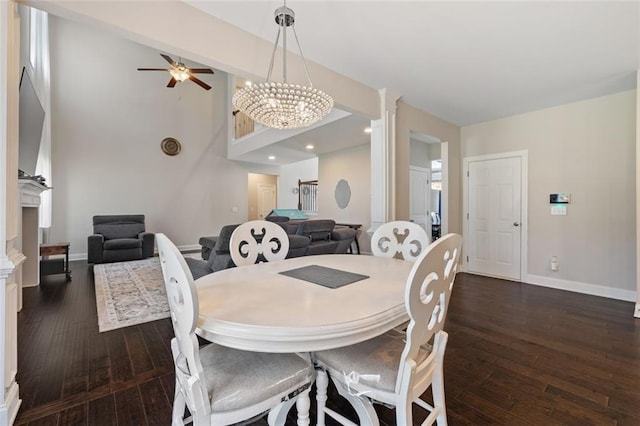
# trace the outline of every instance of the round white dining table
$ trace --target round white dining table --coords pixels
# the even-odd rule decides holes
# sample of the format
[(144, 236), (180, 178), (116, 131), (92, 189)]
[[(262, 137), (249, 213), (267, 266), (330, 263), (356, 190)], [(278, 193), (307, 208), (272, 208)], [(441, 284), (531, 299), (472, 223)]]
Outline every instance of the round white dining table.
[[(196, 332), (205, 339), (223, 345), (243, 350), (284, 353), (317, 351), (345, 346), (376, 337), (408, 320), (404, 302), (404, 290), (413, 262), (365, 255), (333, 255), (305, 256), (281, 261), (230, 268), (207, 275), (197, 280), (196, 285), (199, 301), (199, 318)], [(300, 279), (286, 276), (279, 273), (313, 265), (364, 275), (369, 277), (337, 288), (330, 288)]]

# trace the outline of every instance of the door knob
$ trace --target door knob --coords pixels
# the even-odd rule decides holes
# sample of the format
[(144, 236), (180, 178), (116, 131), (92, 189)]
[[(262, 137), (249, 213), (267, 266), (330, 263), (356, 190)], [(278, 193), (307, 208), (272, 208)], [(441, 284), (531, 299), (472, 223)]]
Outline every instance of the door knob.
[(521, 224), (518, 222), (514, 222), (513, 225), (517, 227)]

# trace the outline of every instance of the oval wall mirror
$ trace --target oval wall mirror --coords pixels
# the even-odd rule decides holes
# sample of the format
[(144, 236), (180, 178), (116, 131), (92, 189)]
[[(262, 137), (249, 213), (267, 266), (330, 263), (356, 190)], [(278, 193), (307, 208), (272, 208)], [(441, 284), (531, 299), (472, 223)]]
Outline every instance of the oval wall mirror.
[(335, 190), (335, 194), (334, 194), (336, 202), (339, 208), (343, 209), (347, 207), (349, 203), (351, 195), (351, 192), (349, 184), (346, 180), (342, 179), (338, 181)]

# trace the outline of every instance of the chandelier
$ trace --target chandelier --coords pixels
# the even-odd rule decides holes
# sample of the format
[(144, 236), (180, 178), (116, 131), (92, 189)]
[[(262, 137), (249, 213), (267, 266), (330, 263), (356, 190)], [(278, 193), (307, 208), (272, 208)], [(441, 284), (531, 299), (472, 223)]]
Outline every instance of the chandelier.
[[(234, 94), (232, 101), (234, 108), (241, 111), (253, 120), (269, 127), (280, 129), (290, 129), (306, 127), (318, 121), (324, 116), (329, 113), (333, 106), (333, 98), (326, 93), (313, 87), (296, 32), (294, 27), (295, 13), (289, 8), (285, 5), (275, 10), (275, 20), (278, 25), (278, 30), (267, 75), (266, 82), (249, 84)], [(300, 53), (309, 86), (287, 83), (287, 27), (291, 27)], [(275, 56), (281, 33), (283, 40), (283, 82), (273, 82), (271, 78)]]

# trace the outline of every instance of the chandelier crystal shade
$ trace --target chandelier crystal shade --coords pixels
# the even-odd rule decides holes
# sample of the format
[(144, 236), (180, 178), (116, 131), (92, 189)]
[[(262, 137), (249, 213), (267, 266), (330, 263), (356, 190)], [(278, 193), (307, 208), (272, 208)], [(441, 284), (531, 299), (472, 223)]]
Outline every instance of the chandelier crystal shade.
[[(334, 100), (326, 93), (313, 87), (297, 36), (294, 26), (295, 15), (292, 9), (286, 8), (286, 1), (284, 6), (277, 9), (274, 14), (278, 30), (267, 77), (266, 82), (250, 84), (235, 93), (232, 99), (233, 106), (253, 120), (266, 126), (279, 129), (290, 129), (306, 127), (318, 121), (332, 110)], [(287, 26), (292, 28), (302, 60), (309, 86), (287, 83), (287, 64), (286, 60), (287, 52)], [(270, 80), (281, 31), (283, 35), (283, 82), (276, 82)]]

